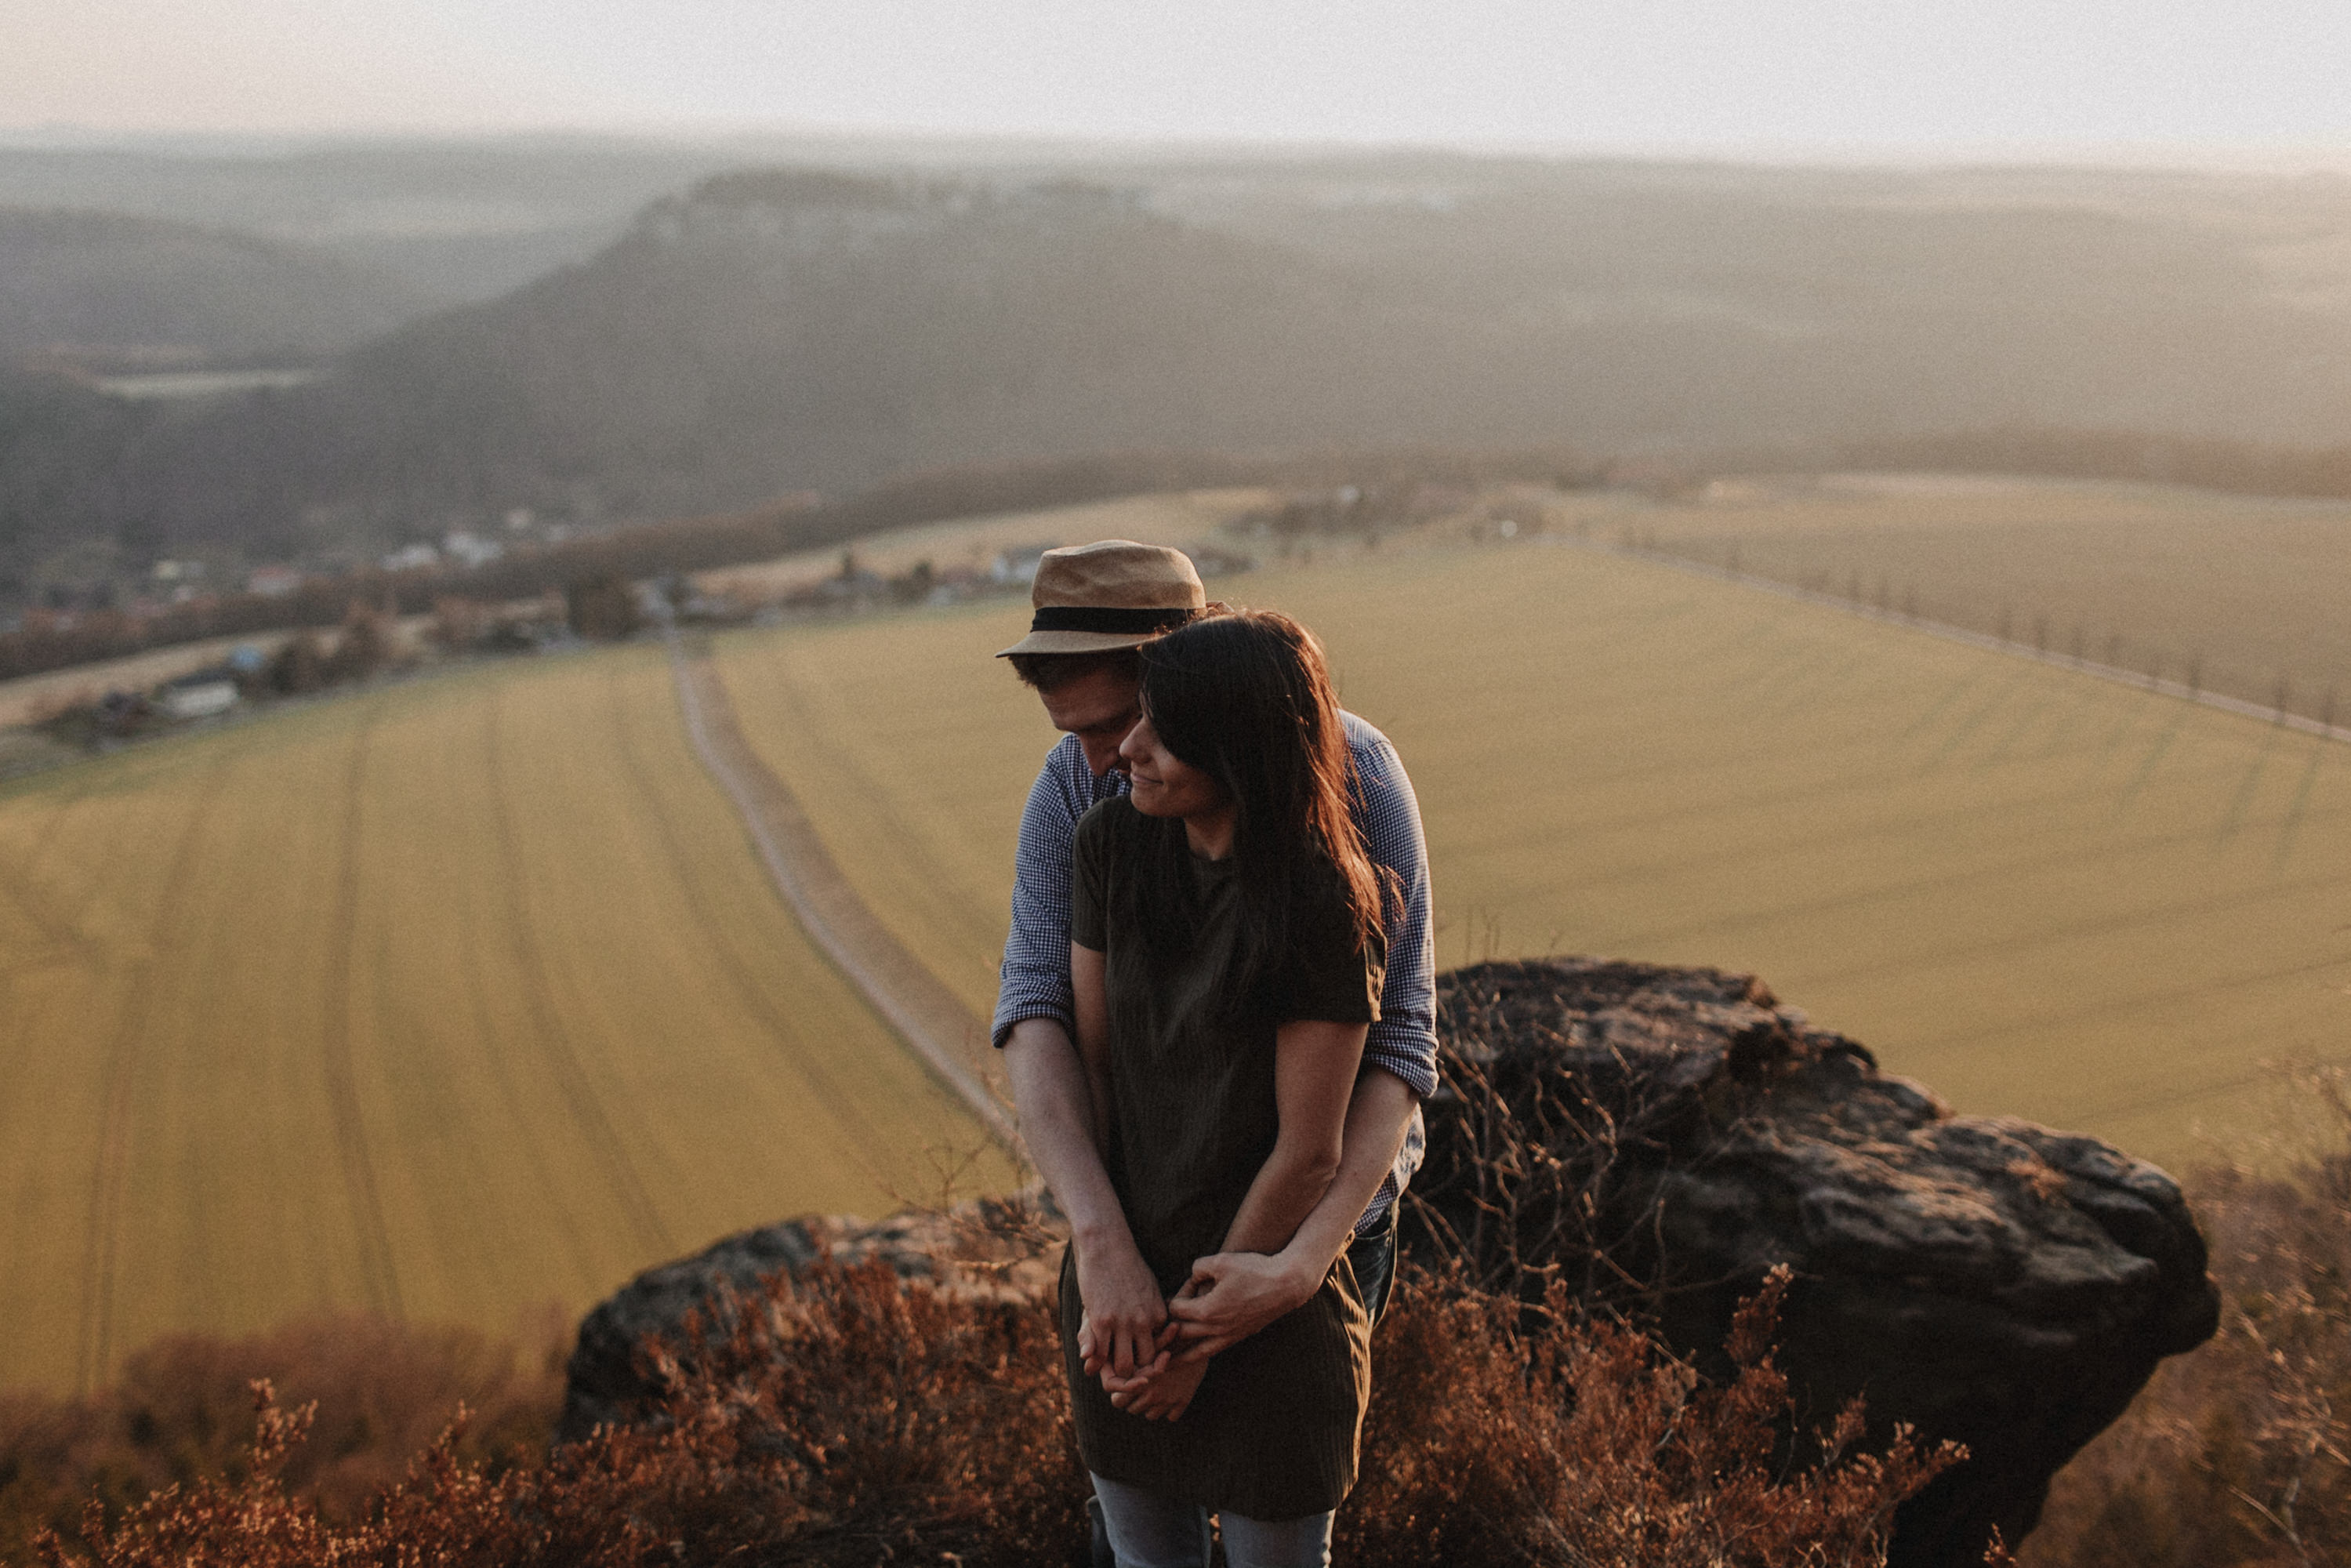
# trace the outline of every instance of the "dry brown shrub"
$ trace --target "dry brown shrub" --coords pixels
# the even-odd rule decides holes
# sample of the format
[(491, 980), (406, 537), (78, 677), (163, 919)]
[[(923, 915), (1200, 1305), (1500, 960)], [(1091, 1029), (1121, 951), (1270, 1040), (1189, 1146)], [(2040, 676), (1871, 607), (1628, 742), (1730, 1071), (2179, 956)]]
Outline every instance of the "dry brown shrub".
[(2266, 1568), (2351, 1563), (2351, 1074), (2339, 1068), (2297, 1070), (2286, 1084), (2292, 1102), (2319, 1122), (2318, 1139), (2274, 1176), (2235, 1166), (2202, 1170), (2185, 1184), (2207, 1234), (2225, 1306), (2220, 1335), (2198, 1352), (2165, 1364), (2131, 1409), (2058, 1476), (2042, 1524), (2018, 1552), (2025, 1568)]
[(1554, 1286), (1544, 1317), (1565, 1327), (1527, 1333), (1519, 1302), (1420, 1276), (1411, 1281), (1380, 1330), (1363, 1480), (1339, 1518), (1339, 1558), (1362, 1568), (1402, 1568), (1431, 1563), (1626, 1568), (1780, 1568), (1882, 1562), (1896, 1507), (1961, 1456), (1950, 1446), (1924, 1453), (1902, 1433), (1885, 1455), (1857, 1451), (1863, 1416), (1855, 1405), (1801, 1457), (1789, 1452), (1787, 1381), (1772, 1364), (1770, 1346), (1789, 1278), (1782, 1270), (1739, 1312), (1728, 1348), (1733, 1375), (1715, 1386), (1624, 1322), (1581, 1317), (1562, 1287)]
[[(875, 1264), (821, 1270), (766, 1297), (731, 1298), (678, 1353), (648, 1355), (664, 1392), (634, 1426), (602, 1430), (534, 1466), (501, 1468), (467, 1454), (476, 1441), (463, 1419), (358, 1518), (322, 1510), (293, 1483), (303, 1436), (322, 1430), (309, 1407), (285, 1413), (262, 1387), (259, 1436), (246, 1465), (165, 1490), (110, 1524), (93, 1516), (83, 1550), (51, 1544), (46, 1561), (124, 1568), (385, 1564), (860, 1564), (907, 1562), (1036, 1565), (1080, 1560), (1086, 1481), (1072, 1448), (1050, 1304), (1019, 1295), (945, 1295)], [(1740, 1315), (1730, 1382), (1710, 1387), (1635, 1331), (1606, 1322), (1528, 1334), (1518, 1304), (1418, 1274), (1383, 1328), (1362, 1486), (1341, 1514), (1343, 1560), (1360, 1564), (1794, 1565), (1879, 1563), (1893, 1509), (1950, 1457), (1855, 1452), (1856, 1411), (1804, 1462), (1792, 1462), (1782, 1436), (1789, 1401), (1767, 1351), (1782, 1281)]]
[(1081, 1536), (1084, 1482), (1071, 1448), (1051, 1313), (1030, 1301), (966, 1301), (901, 1284), (884, 1263), (822, 1270), (768, 1299), (726, 1302), (725, 1328), (702, 1334), (681, 1354), (654, 1356), (666, 1393), (638, 1427), (604, 1429), (531, 1467), (500, 1468), (465, 1456), (469, 1427), (465, 1416), (359, 1519), (338, 1521), (289, 1485), (290, 1469), (314, 1424), (312, 1407), (285, 1413), (260, 1385), (260, 1431), (243, 1471), (166, 1489), (110, 1525), (95, 1512), (83, 1526), (83, 1552), (51, 1539), (43, 1560), (120, 1568), (248, 1564), (255, 1568), (326, 1568), (326, 1564), (602, 1565), (690, 1563), (866, 1563), (918, 1558), (1004, 1564), (1063, 1562)]
[(314, 1500), (328, 1520), (353, 1520), (432, 1443), (461, 1403), (476, 1413), (457, 1452), (495, 1469), (535, 1459), (543, 1452), (561, 1396), (561, 1361), (568, 1325), (551, 1311), (526, 1334), (528, 1349), (456, 1328), (415, 1329), (357, 1312), (298, 1322), (263, 1335), (234, 1341), (186, 1334), (158, 1341), (130, 1357), (115, 1387), (84, 1401), (24, 1397), (0, 1402), (0, 1560), (22, 1560), (36, 1531), (51, 1527), (75, 1542), (88, 1500), (113, 1518), (160, 1488), (246, 1473), (252, 1381), (269, 1379), (293, 1402), (315, 1407), (310, 1441), (291, 1450), (282, 1474), (287, 1489)]

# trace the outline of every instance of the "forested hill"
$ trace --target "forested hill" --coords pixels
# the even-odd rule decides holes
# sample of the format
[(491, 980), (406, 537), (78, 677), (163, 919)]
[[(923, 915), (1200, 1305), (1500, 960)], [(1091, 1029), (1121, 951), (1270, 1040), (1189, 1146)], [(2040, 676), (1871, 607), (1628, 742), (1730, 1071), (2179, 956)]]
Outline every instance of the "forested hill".
[(1408, 292), (1278, 247), (1155, 214), (1108, 192), (1076, 185), (1013, 192), (800, 172), (726, 176), (651, 207), (625, 236), (594, 258), (497, 300), (417, 321), (349, 355), (313, 386), (149, 420), (134, 440), (114, 440), (68, 491), (51, 489), (94, 532), (138, 526), (172, 542), (239, 537), (258, 549), (425, 536), (520, 505), (591, 521), (735, 505), (789, 490), (852, 488), (910, 468), (1140, 447), (1245, 449), (1410, 438), (1507, 441), (1552, 433), (1580, 370), (1572, 356), (1524, 354), (1506, 332), (1417, 302)]
[(379, 335), (416, 311), (415, 292), (388, 275), (323, 251), (191, 224), (108, 213), (0, 205), (0, 361), (63, 348), (73, 354), (123, 361), (105, 368), (159, 368), (309, 355), (345, 349)]
[(73, 418), (58, 427), (73, 444), (0, 439), (0, 499), (38, 494), (38, 511), (0, 516), (0, 536), (116, 539), (137, 550), (235, 542), (251, 554), (373, 549), (492, 519), (514, 506), (586, 524), (741, 505), (789, 490), (841, 491), (914, 469), (1143, 447), (1235, 452), (1389, 442), (1575, 444), (1602, 454), (2051, 425), (2333, 445), (2351, 424), (2351, 325), (2318, 277), (2308, 242), (2206, 197), (2154, 199), (2116, 183), (1996, 191), (1943, 178), (1500, 165), (1458, 160), (1395, 170), (1293, 166), (1133, 172), (1122, 183), (768, 171), (723, 175), (654, 203), (607, 249), (498, 298), (413, 322), (351, 351), (314, 385), (196, 408)]

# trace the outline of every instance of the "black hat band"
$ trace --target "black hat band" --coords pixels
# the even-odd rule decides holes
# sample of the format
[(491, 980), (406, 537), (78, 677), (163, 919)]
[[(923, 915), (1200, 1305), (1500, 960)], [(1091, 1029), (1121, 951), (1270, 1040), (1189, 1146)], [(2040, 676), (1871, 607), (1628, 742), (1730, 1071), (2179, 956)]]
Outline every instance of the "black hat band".
[(1036, 609), (1030, 632), (1070, 632), (1111, 634), (1144, 634), (1169, 630), (1186, 624), (1201, 612), (1194, 608), (1126, 608), (1056, 606)]

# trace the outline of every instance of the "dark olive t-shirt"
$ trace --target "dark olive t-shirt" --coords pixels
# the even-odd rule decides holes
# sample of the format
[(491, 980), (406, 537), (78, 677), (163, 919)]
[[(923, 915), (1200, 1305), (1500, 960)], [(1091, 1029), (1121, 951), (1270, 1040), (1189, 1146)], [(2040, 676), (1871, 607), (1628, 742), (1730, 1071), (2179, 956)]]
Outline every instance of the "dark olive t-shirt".
[[(1238, 867), (1189, 854), (1181, 821), (1144, 817), (1123, 797), (1096, 805), (1077, 825), (1073, 856), (1073, 940), (1104, 954), (1110, 1040), (1109, 1170), (1137, 1246), (1165, 1292), (1181, 1287), (1196, 1258), (1218, 1251), (1248, 1189), (1275, 1145), (1279, 1120), (1275, 1086), (1276, 1031), (1282, 1023), (1304, 1020), (1375, 1022), (1383, 978), (1379, 947), (1363, 948), (1329, 867), (1294, 897), (1289, 940), (1261, 985), (1240, 984)], [(1080, 1454), (1094, 1474), (1252, 1519), (1286, 1520), (1334, 1510), (1353, 1483), (1370, 1384), (1369, 1323), (1349, 1261), (1341, 1254), (1310, 1301), (1213, 1358), (1185, 1415), (1168, 1423), (1115, 1410), (1076, 1350), (1083, 1308), (1073, 1258), (1064, 1258), (1060, 1308), (1064, 1364)], [(1180, 952), (1153, 951), (1149, 905), (1179, 895), (1190, 915)]]
[[(1111, 1174), (1139, 1245), (1165, 1290), (1180, 1286), (1195, 1259), (1216, 1250), (1277, 1135), (1275, 1030), (1300, 1019), (1368, 1024), (1378, 1019), (1383, 954), (1376, 934), (1368, 951), (1360, 939), (1335, 873), (1324, 867), (1294, 894), (1286, 946), (1258, 986), (1245, 986), (1240, 976), (1240, 886), (1235, 861), (1157, 852), (1186, 831), (1180, 820), (1146, 817), (1120, 797), (1094, 806), (1078, 824), (1073, 849), (1072, 941), (1104, 954), (1111, 1046)], [(1123, 879), (1151, 876), (1172, 858), (1190, 875), (1191, 937), (1182, 953), (1153, 952), (1140, 908), (1179, 892), (1144, 882), (1138, 900), (1121, 896)]]

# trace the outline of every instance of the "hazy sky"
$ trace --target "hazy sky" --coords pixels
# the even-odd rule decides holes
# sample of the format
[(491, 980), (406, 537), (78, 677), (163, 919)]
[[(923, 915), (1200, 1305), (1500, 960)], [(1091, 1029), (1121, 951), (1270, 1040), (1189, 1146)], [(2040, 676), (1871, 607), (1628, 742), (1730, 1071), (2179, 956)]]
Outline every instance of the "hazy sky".
[(155, 130), (425, 130), (760, 125), (1106, 136), (1527, 143), (1583, 148), (1852, 151), (2129, 146), (2351, 150), (2351, 0), (0, 0), (0, 126)]

